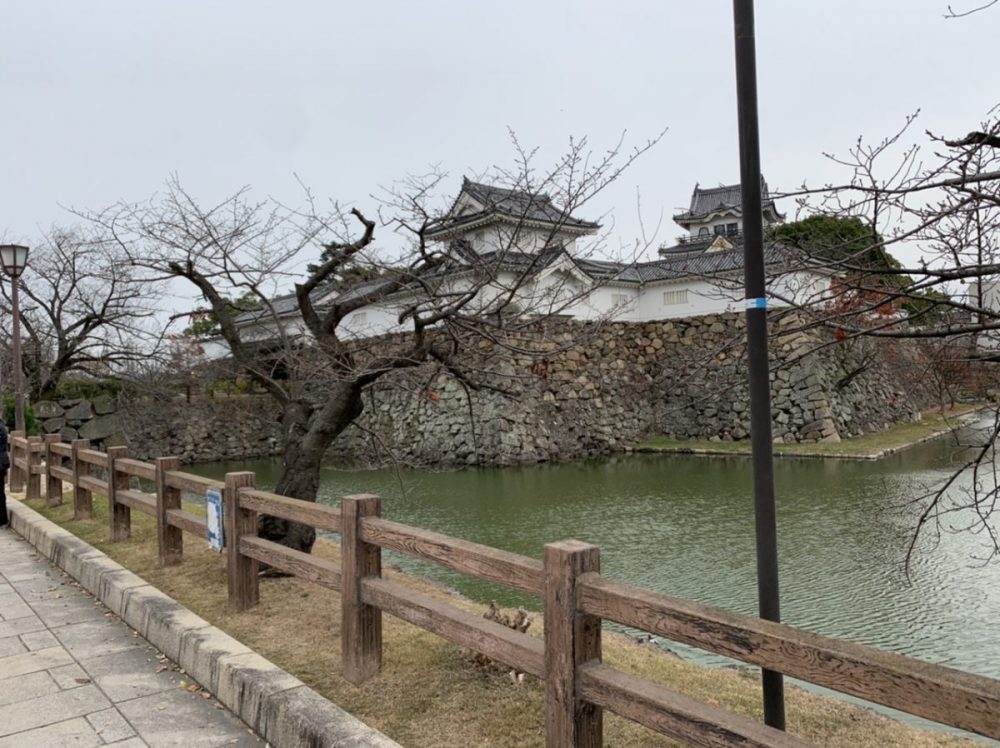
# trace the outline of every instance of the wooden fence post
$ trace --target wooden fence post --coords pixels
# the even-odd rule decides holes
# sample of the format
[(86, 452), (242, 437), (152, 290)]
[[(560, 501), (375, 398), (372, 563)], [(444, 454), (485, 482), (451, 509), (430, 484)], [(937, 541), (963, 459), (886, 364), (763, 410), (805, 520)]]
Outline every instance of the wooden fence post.
[(28, 438), (27, 453), (27, 463), (28, 467), (26, 479), (26, 488), (25, 499), (36, 499), (41, 498), (41, 475), (38, 471), (42, 464), (42, 454), (40, 450), (43, 440), (41, 436), (32, 436)]
[(9, 488), (12, 493), (17, 493), (24, 490), (24, 478), (23, 471), (16, 465), (16, 461), (20, 456), (21, 449), (19, 445), (19, 439), (24, 438), (25, 434), (23, 430), (10, 431), (9, 446), (11, 466), (9, 470)]
[(179, 490), (166, 486), (166, 472), (177, 470), (180, 466), (180, 460), (176, 457), (160, 457), (155, 459), (156, 479), (156, 513), (159, 562), (161, 566), (175, 565), (181, 562), (183, 553), (183, 533), (180, 528), (169, 525), (167, 521), (167, 509), (181, 509), (181, 495)]
[(92, 515), (92, 493), (89, 489), (81, 488), (80, 483), (81, 477), (90, 475), (90, 464), (79, 460), (79, 451), (83, 449), (89, 449), (90, 444), (88, 439), (76, 439), (71, 442), (72, 450), (72, 461), (74, 496), (74, 520), (89, 519)]
[(61, 504), (63, 499), (62, 492), (62, 480), (52, 475), (51, 470), (52, 465), (62, 467), (62, 458), (52, 452), (51, 445), (62, 442), (60, 434), (46, 434), (44, 438), (45, 445), (46, 485), (46, 503), (48, 507), (53, 507)]
[(587, 662), (601, 659), (601, 618), (578, 612), (576, 600), (576, 582), (581, 575), (600, 571), (600, 556), (598, 547), (575, 540), (569, 540), (545, 545), (543, 551), (544, 589), (544, 631), (546, 687), (545, 717), (546, 723), (546, 744), (548, 748), (599, 748), (603, 741), (602, 709), (579, 699), (577, 693), (577, 668)]
[(129, 450), (124, 446), (112, 446), (107, 448), (108, 467), (107, 472), (108, 498), (110, 541), (115, 542), (126, 540), (130, 536), (131, 522), (131, 511), (129, 506), (117, 502), (117, 491), (129, 489), (129, 475), (117, 473), (115, 465), (116, 460), (126, 458)]
[(361, 520), (365, 517), (378, 517), (380, 513), (380, 498), (371, 495), (345, 496), (341, 504), (342, 538), (341, 593), (342, 620), (341, 625), (342, 663), (343, 678), (358, 686), (381, 669), (382, 653), (382, 611), (361, 601), (361, 589), (363, 577), (381, 577), (381, 547), (362, 542), (360, 535)]
[(228, 595), (229, 607), (238, 611), (243, 611), (259, 603), (259, 560), (240, 554), (240, 539), (244, 536), (257, 536), (257, 512), (239, 507), (239, 492), (240, 488), (255, 488), (255, 473), (247, 471), (227, 473), (225, 479), (223, 514), (224, 534), (224, 545), (227, 557)]

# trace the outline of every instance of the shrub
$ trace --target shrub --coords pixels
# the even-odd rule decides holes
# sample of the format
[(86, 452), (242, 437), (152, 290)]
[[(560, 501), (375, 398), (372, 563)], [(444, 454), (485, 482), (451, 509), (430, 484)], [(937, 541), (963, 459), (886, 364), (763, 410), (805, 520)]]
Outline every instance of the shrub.
[[(4, 419), (9, 430), (13, 430), (15, 423), (15, 397), (11, 394), (7, 394), (3, 396), (3, 405)], [(27, 436), (40, 435), (41, 429), (32, 407), (25, 401), (25, 428)]]

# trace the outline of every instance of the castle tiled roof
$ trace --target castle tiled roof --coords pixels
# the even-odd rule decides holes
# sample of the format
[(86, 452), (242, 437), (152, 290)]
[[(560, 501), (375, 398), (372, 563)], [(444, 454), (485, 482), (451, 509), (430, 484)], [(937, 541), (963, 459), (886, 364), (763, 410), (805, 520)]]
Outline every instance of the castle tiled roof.
[[(713, 243), (718, 237), (709, 237), (703, 242), (693, 241), (679, 246), (664, 259), (627, 264), (603, 261), (585, 260), (576, 262), (580, 269), (595, 279), (633, 284), (642, 284), (662, 281), (705, 278), (742, 272), (744, 261), (742, 237), (732, 237), (727, 240), (733, 248), (716, 251), (709, 251)], [(789, 265), (791, 249), (783, 245), (771, 242), (765, 246), (764, 257), (765, 265), (772, 268)]]
[(492, 218), (500, 217), (515, 221), (542, 223), (587, 232), (600, 228), (598, 223), (575, 218), (554, 204), (549, 195), (542, 193), (531, 193), (526, 191), (502, 188), (476, 182), (464, 178), (460, 195), (465, 194), (481, 206), (482, 210), (454, 217), (451, 211), (426, 233), (428, 238), (451, 233), (458, 229)]
[[(728, 210), (742, 211), (742, 201), (741, 184), (723, 185), (713, 188), (702, 188), (697, 184), (693, 191), (689, 209), (682, 213), (674, 216), (674, 221), (682, 225), (707, 218), (711, 213)], [(777, 210), (774, 200), (770, 198), (767, 184), (762, 177), (761, 182), (761, 190), (763, 209), (766, 214), (769, 210), (779, 219), (783, 217)]]

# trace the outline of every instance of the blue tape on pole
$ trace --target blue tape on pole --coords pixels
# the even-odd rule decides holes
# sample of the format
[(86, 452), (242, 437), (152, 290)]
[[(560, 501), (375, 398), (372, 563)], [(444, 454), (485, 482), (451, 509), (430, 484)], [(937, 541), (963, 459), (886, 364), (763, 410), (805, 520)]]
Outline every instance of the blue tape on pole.
[(745, 309), (767, 309), (767, 302), (766, 298), (751, 298), (745, 300)]

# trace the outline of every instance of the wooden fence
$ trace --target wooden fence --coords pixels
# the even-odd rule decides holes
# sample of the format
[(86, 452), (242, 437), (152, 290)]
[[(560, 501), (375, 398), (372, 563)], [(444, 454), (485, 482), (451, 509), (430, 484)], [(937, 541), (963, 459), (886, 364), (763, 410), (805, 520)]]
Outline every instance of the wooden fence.
[[(601, 576), (599, 548), (573, 539), (545, 545), (541, 561), (381, 518), (379, 498), (367, 495), (344, 497), (339, 508), (301, 501), (256, 489), (254, 472), (227, 473), (224, 483), (181, 472), (177, 458), (163, 457), (147, 463), (129, 458), (123, 446), (95, 452), (84, 439), (67, 444), (13, 433), (11, 490), (26, 490), (28, 498), (41, 498), (40, 476), (47, 476), (47, 504), (61, 503), (65, 484), (73, 490), (74, 518), (90, 517), (94, 495), (107, 497), (110, 536), (116, 542), (129, 536), (132, 509), (156, 517), (159, 560), (163, 566), (182, 562), (184, 532), (205, 538), (207, 520), (181, 509), (181, 491), (221, 490), (224, 500), (224, 549), (227, 557), (229, 605), (243, 611), (259, 602), (259, 562), (339, 592), (342, 600), (342, 668), (345, 679), (358, 685), (380, 671), (382, 656), (382, 614), (387, 613), (544, 681), (547, 746), (601, 746), (602, 711), (606, 709), (695, 746), (805, 746), (802, 740), (601, 663), (601, 622), (609, 620), (984, 736), (1000, 739), (1000, 681), (975, 675), (618, 583)], [(537, 596), (544, 610), (544, 640), (515, 631), (381, 577), (381, 549), (388, 549)], [(266, 513), (341, 535), (341, 562), (337, 564), (257, 537), (257, 515)], [(155, 490), (144, 492), (131, 487), (139, 477)]]

